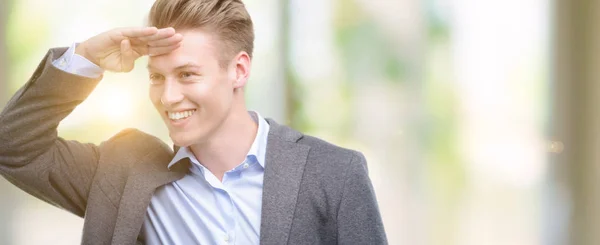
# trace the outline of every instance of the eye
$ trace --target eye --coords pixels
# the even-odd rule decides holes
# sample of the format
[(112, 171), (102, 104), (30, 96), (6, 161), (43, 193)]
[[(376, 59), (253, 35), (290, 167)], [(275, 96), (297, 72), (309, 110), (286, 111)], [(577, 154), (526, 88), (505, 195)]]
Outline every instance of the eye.
[(186, 71), (179, 73), (179, 77), (180, 81), (187, 83), (192, 83), (197, 82), (198, 79), (199, 81), (200, 75), (194, 72), (184, 72)]
[(154, 73), (150, 74), (149, 75), (149, 79), (151, 84), (161, 84), (163, 82), (164, 78), (162, 75)]
[(194, 76), (195, 74), (191, 72), (183, 72), (180, 74), (180, 78), (184, 79), (189, 78)]

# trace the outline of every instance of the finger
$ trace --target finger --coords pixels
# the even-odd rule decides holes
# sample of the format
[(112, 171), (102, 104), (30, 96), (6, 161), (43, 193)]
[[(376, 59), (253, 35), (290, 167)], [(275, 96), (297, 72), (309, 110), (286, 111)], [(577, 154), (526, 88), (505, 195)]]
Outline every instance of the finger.
[(175, 29), (171, 27), (166, 28), (158, 29), (157, 32), (151, 35), (143, 36), (141, 36), (137, 38), (136, 39), (143, 42), (147, 42), (157, 40), (168, 38), (176, 34)]
[(156, 40), (147, 42), (149, 43), (147, 44), (152, 47), (162, 47), (169, 46), (177, 44), (181, 42), (183, 38), (181, 34), (177, 33), (176, 34), (170, 37)]
[(180, 43), (176, 43), (178, 44), (168, 46), (158, 47), (149, 47), (149, 56), (157, 56), (169, 53), (176, 49), (180, 47), (181, 45)]
[(134, 66), (135, 59), (137, 58), (131, 46), (129, 39), (125, 39), (121, 41), (120, 49), (121, 47), (121, 71), (124, 72), (128, 72), (132, 70)]
[(145, 27), (139, 28), (141, 27), (136, 27), (134, 28), (127, 28), (119, 29), (119, 30), (121, 34), (122, 35), (127, 38), (139, 38), (146, 37), (154, 35), (159, 31), (156, 27)]

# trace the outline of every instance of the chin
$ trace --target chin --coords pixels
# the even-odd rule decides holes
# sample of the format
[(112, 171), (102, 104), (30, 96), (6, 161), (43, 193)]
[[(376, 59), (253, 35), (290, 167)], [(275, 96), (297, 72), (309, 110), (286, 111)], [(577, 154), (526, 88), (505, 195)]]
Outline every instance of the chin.
[(170, 133), (170, 137), (172, 141), (176, 146), (183, 147), (187, 147), (202, 141), (203, 136), (195, 134), (192, 132), (187, 132), (183, 131), (181, 132), (172, 132)]
[(186, 141), (182, 141), (172, 138), (171, 139), (172, 141), (175, 146), (181, 147), (183, 148), (188, 147), (192, 144), (187, 143)]
[(185, 133), (184, 132), (180, 132), (175, 134), (170, 134), (170, 137), (174, 145), (181, 147), (187, 147), (193, 144), (191, 143), (193, 142), (190, 137), (186, 137)]

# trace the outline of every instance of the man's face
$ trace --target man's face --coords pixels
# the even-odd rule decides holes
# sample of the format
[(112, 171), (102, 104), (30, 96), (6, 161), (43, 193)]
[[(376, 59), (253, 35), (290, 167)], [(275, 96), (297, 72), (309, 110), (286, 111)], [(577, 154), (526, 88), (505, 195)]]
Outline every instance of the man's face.
[(169, 129), (170, 136), (175, 145), (186, 147), (194, 144), (206, 142), (228, 116), (232, 105), (235, 75), (219, 65), (218, 47), (214, 38), (210, 33), (199, 30), (182, 31), (183, 39), (179, 48), (168, 54), (149, 58), (148, 68), (150, 81), (150, 99)]

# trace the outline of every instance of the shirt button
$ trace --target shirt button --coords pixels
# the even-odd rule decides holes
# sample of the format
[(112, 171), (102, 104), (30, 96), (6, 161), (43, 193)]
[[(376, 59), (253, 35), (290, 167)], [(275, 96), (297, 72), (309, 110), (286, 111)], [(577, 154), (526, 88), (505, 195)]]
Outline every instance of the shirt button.
[(230, 239), (229, 235), (224, 235), (224, 240), (225, 242), (229, 242), (230, 240)]
[(246, 162), (243, 166), (244, 169), (247, 169), (249, 166), (248, 162), (247, 164)]

